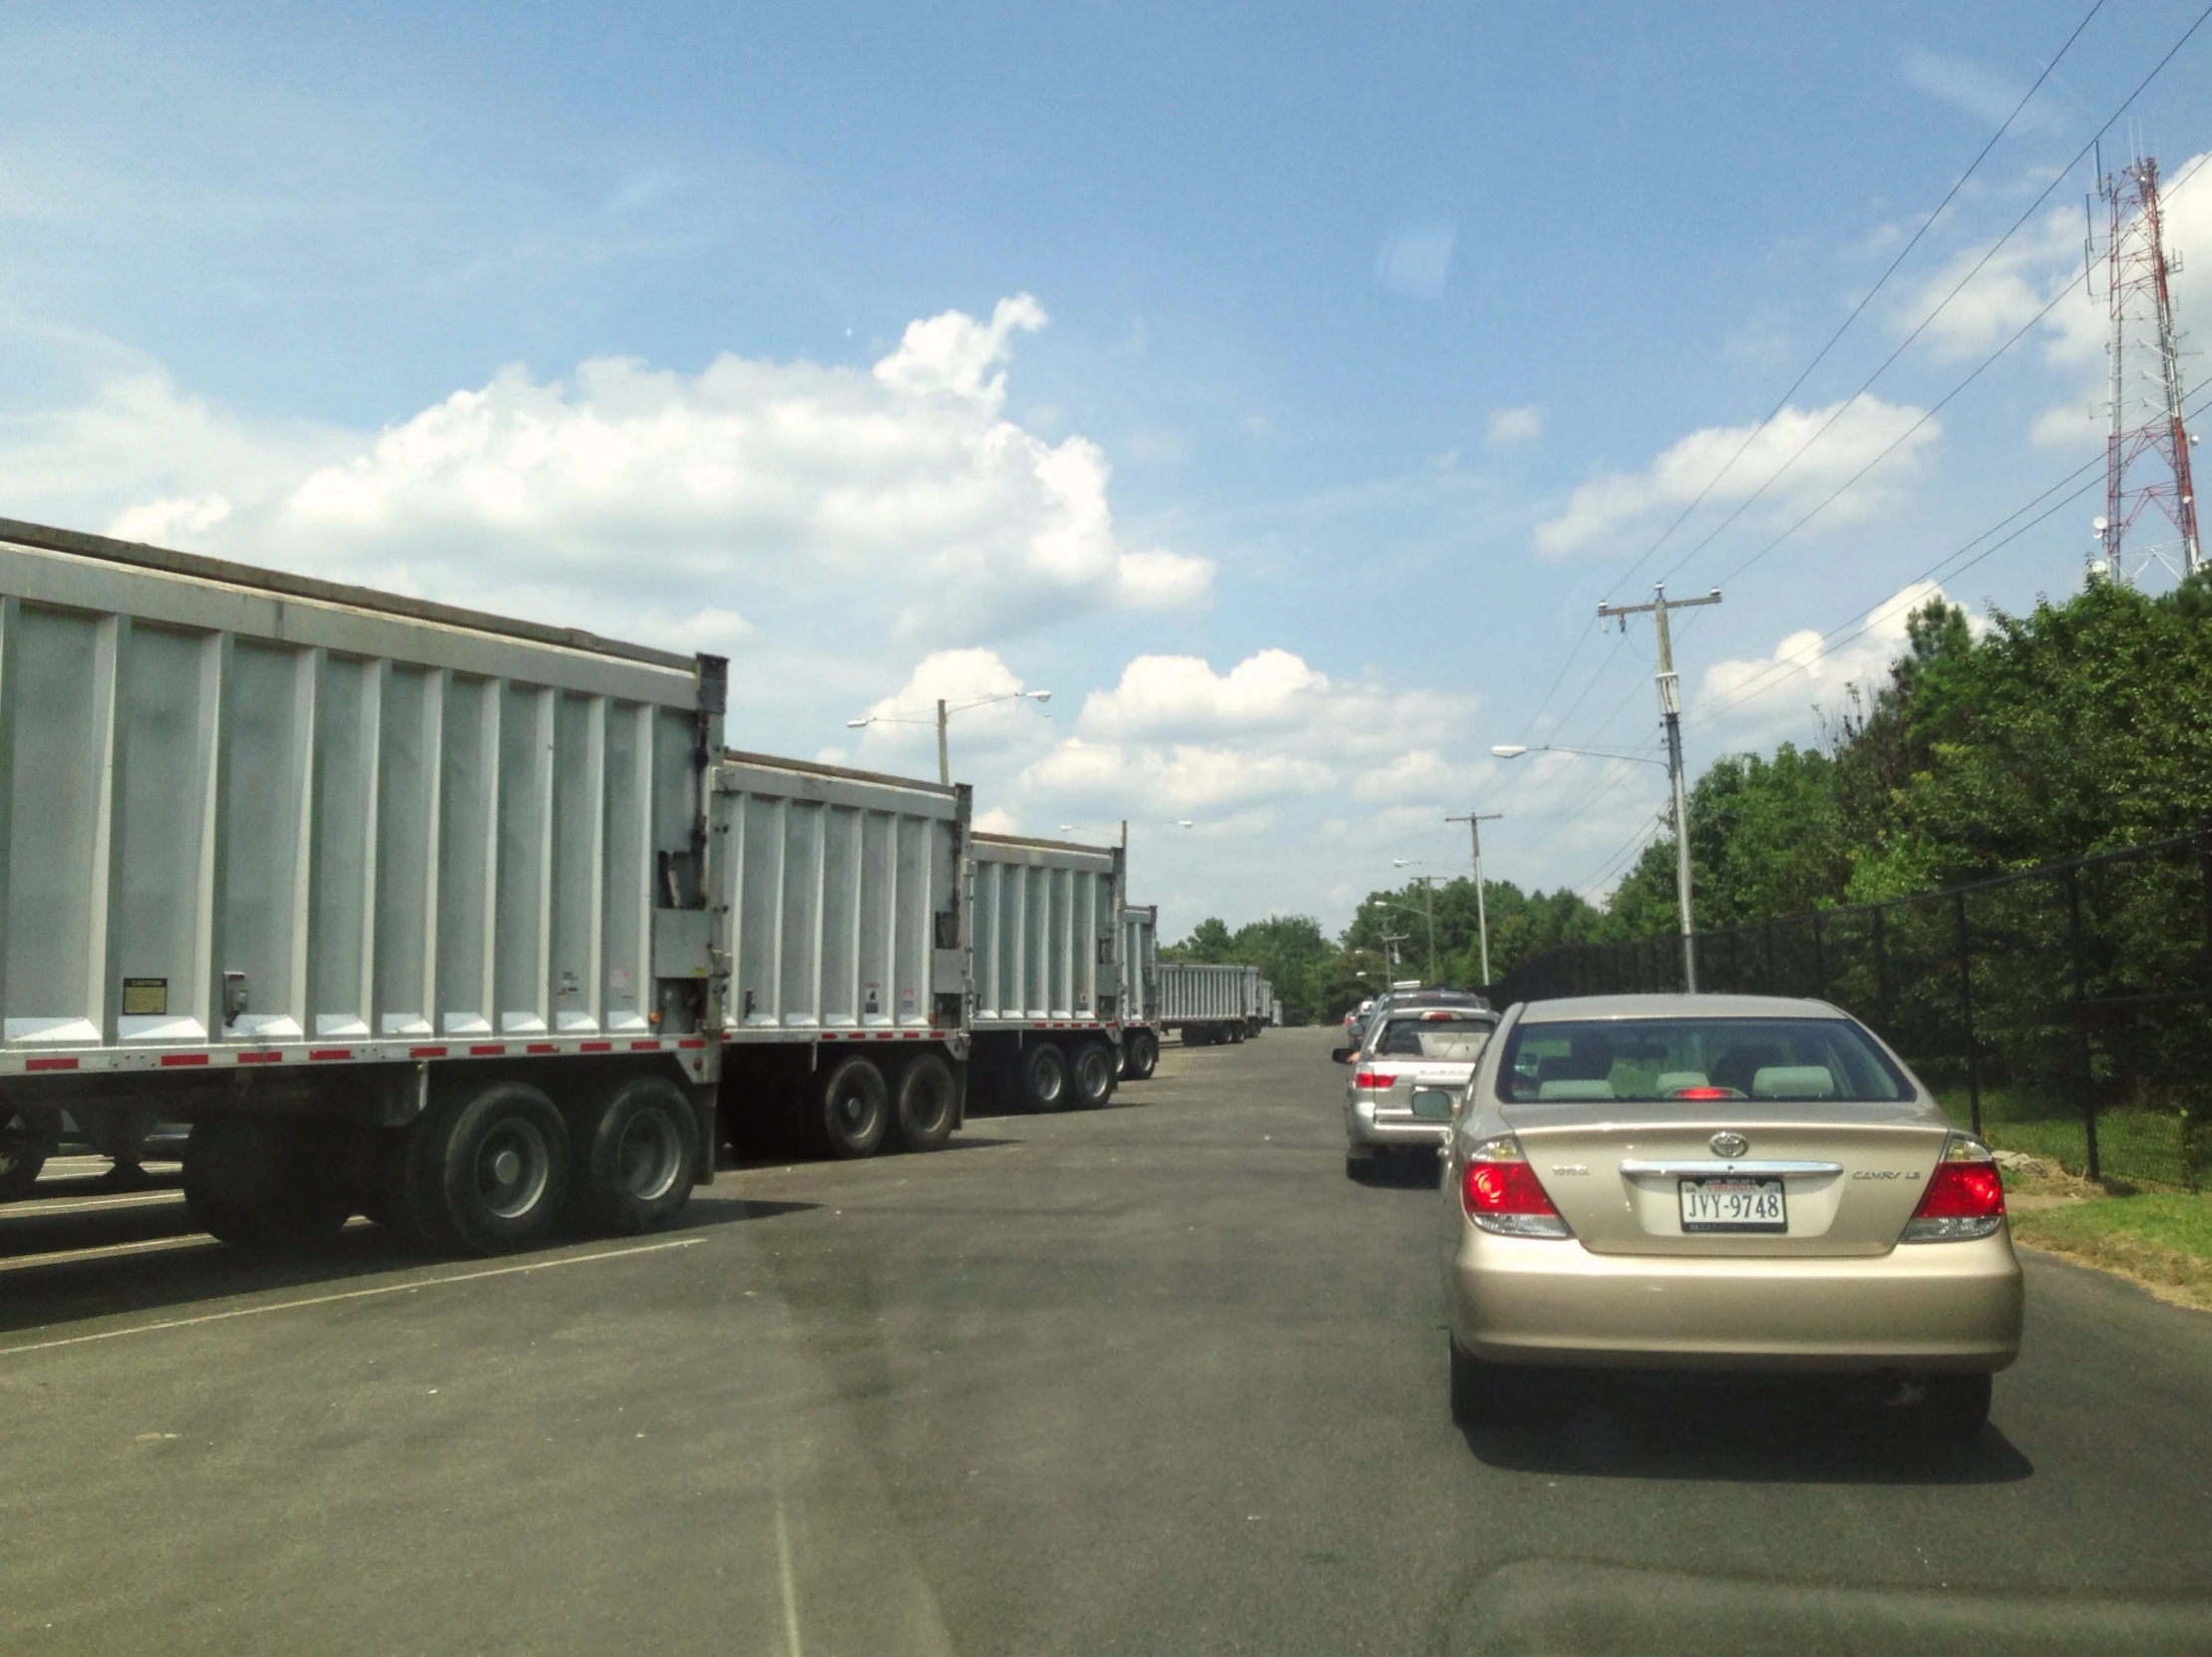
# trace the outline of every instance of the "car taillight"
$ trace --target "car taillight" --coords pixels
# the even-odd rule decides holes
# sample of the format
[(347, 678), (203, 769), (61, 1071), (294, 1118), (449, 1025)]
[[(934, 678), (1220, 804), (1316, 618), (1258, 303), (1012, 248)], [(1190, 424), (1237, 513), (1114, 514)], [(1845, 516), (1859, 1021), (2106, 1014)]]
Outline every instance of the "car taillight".
[(2004, 1222), (2006, 1211), (2001, 1177), (1991, 1152), (1980, 1142), (1961, 1134), (1952, 1134), (1930, 1178), (1919, 1207), (1905, 1229), (1902, 1242), (1924, 1242), (1990, 1237)]
[(1741, 1096), (1734, 1089), (1718, 1086), (1694, 1086), (1675, 1089), (1668, 1094), (1668, 1098), (1688, 1100), (1709, 1100), (1733, 1098)]
[(1505, 1137), (1484, 1142), (1471, 1151), (1462, 1181), (1462, 1204), (1470, 1220), (1482, 1230), (1507, 1235), (1563, 1239), (1573, 1235), (1514, 1138)]
[(1353, 1086), (1362, 1089), (1387, 1089), (1394, 1084), (1396, 1078), (1394, 1074), (1362, 1070), (1354, 1073)]

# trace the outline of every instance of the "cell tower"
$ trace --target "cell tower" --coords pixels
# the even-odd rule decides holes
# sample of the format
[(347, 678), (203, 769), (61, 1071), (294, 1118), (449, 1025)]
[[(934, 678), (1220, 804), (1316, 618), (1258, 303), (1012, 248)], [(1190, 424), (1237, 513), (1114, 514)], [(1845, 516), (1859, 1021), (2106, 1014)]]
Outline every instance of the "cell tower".
[[(2183, 389), (2168, 276), (2181, 268), (2179, 254), (2166, 251), (2157, 160), (2141, 157), (2130, 167), (2100, 179), (2098, 194), (2107, 206), (2106, 280), (2111, 333), (2108, 345), (2110, 413), (2106, 511), (2094, 524), (2100, 549), (2091, 563), (2116, 580), (2135, 580), (2154, 562), (2179, 579), (2197, 570), (2202, 562), (2191, 474), (2190, 438), (2184, 426)], [(2161, 516), (2139, 525), (2147, 507)], [(2169, 526), (2178, 538), (2163, 538)]]

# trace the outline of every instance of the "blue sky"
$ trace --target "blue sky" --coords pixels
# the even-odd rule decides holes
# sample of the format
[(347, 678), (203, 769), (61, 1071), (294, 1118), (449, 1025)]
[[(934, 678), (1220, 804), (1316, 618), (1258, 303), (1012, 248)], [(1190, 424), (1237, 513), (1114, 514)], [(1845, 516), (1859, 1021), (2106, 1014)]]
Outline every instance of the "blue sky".
[[(1997, 6), (1397, 8), (526, 7), (13, 6), (0, 23), (13, 88), (0, 141), (0, 509), (731, 653), (744, 746), (926, 771), (926, 730), (846, 720), (1028, 686), (1055, 695), (961, 715), (953, 752), (993, 821), (1038, 833), (1132, 819), (1137, 896), (1163, 902), (1169, 928), (1294, 909), (1336, 922), (1402, 858), (1460, 866), (1445, 811), (1504, 809), (1485, 842), (1494, 876), (1602, 890), (1660, 802), (1657, 768), (1563, 758), (1492, 761), (1496, 741), (1651, 746), (1650, 633), (1595, 634), (1596, 603), (1727, 583), (1726, 602), (1681, 631), (1692, 757), (1810, 737), (1902, 631), (1901, 608), (1820, 652), (1791, 637), (1854, 628), (1948, 554), (2098, 453), (2099, 307), (2079, 295), (2084, 167), (2069, 161), (2198, 15), (2196, 1), (2112, 0), (1778, 420), (1655, 559), (1638, 559), (1770, 409), (2080, 22), (2088, 0)], [(2138, 143), (2177, 177), (2211, 144), (2212, 24), (2180, 50), (2105, 142), (2108, 162)], [(2018, 607), (2077, 582), (2095, 502), (2086, 496), (1950, 581), (1953, 598)], [(1707, 544), (1705, 535), (1807, 439), (2048, 185), (2050, 197), (1880, 379)], [(2172, 197), (2174, 239), (2212, 270), (2212, 188), (2187, 178)], [(2070, 282), (2074, 291), (1932, 419), (1914, 422)], [(1737, 569), (1895, 438), (1898, 449), (1748, 569)], [(2200, 338), (2198, 277), (2183, 271), (2180, 321)]]

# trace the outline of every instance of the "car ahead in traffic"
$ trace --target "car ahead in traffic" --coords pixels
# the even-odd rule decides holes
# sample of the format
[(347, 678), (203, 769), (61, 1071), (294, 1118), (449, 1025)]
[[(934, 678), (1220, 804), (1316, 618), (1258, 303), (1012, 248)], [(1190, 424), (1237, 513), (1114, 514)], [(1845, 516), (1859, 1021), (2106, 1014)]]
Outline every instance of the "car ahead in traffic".
[(1432, 1178), (1436, 1151), (1445, 1143), (1457, 1098), (1464, 1090), (1499, 1019), (1482, 1006), (1397, 1004), (1382, 1012), (1370, 1025), (1368, 1038), (1356, 1047), (1337, 1048), (1331, 1056), (1353, 1067), (1345, 1085), (1346, 1175), (1357, 1180), (1376, 1170), (1377, 1161), (1417, 1158)]
[(1490, 1004), (1476, 993), (1447, 987), (1424, 987), (1409, 982), (1394, 986), (1361, 1005), (1355, 1017), (1346, 1015), (1347, 1044), (1356, 1047), (1363, 1042), (1378, 1019), (1391, 1009), (1409, 1006), (1433, 1007), (1444, 1006), (1489, 1009)]
[(1932, 1434), (1971, 1439), (1988, 1420), (1992, 1374), (2016, 1361), (2024, 1292), (1991, 1150), (1949, 1120), (1928, 1090), (1870, 1031), (1828, 1004), (1751, 996), (1618, 996), (1523, 1004), (1510, 1009), (1488, 1045), (1449, 1135), (1441, 1235), (1453, 1415), (1463, 1423), (1481, 1423), (1513, 1400), (1515, 1371), (1529, 1366), (1851, 1373), (1885, 1378), (1884, 1397), (1913, 1405)]

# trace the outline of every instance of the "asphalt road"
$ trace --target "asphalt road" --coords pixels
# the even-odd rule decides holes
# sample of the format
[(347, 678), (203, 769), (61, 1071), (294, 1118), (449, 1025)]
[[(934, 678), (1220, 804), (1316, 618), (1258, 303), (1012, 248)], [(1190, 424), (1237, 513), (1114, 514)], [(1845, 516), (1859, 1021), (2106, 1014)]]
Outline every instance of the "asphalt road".
[(496, 1262), (423, 1264), (358, 1226), (322, 1256), (271, 1265), (187, 1236), (173, 1192), (110, 1199), (85, 1188), (0, 1220), (0, 1650), (28, 1653), (1079, 1653), (2212, 1651), (2212, 1322), (2091, 1274), (2031, 1259), (2028, 1352), (1998, 1384), (1993, 1428), (1969, 1450), (1937, 1455), (1870, 1429), (1815, 1387), (1760, 1391), (1625, 1380), (1565, 1389), (1553, 1422), (1463, 1434), (1449, 1423), (1431, 1237), (1435, 1191), (1345, 1180), (1329, 1032), (1275, 1032), (1257, 1043), (1166, 1054), (1159, 1074), (1095, 1113), (976, 1119), (943, 1155), (741, 1170), (700, 1193), (684, 1229), (638, 1243), (581, 1245)]

